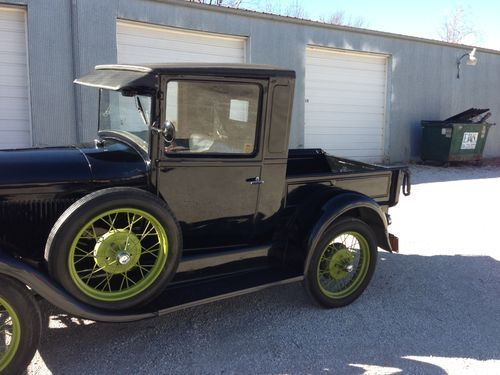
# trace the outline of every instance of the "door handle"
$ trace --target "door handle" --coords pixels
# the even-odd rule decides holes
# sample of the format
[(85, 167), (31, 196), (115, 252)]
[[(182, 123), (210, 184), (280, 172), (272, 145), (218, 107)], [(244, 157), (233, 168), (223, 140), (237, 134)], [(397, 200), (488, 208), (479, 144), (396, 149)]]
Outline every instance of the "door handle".
[(252, 185), (257, 185), (264, 184), (264, 180), (261, 180), (259, 176), (256, 177), (247, 179), (246, 181), (250, 183)]

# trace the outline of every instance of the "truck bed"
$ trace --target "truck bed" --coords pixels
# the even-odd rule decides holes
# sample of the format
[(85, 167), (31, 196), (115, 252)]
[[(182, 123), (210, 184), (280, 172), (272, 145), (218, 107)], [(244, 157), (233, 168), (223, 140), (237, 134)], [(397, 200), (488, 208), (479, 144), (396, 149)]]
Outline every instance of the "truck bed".
[(409, 188), (408, 173), (406, 167), (390, 167), (371, 164), (332, 156), (320, 149), (291, 149), (288, 154), (287, 175), (287, 185), (288, 195), (305, 185), (317, 184), (333, 186), (345, 190), (355, 191), (368, 196), (383, 205), (393, 206), (397, 204), (399, 197), (400, 187)]

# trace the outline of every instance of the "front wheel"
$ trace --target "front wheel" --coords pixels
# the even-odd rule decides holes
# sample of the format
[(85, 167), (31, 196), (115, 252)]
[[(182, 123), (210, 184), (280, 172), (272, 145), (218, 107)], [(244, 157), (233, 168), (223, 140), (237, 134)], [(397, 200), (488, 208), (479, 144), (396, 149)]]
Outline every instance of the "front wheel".
[(41, 329), (41, 317), (39, 307), (33, 296), (27, 288), (16, 280), (4, 276), (0, 276), (0, 374), (22, 374), (31, 361), (36, 351), (39, 342)]
[(343, 307), (351, 303), (361, 295), (368, 285), (375, 270), (377, 255), (377, 246), (374, 233), (368, 225), (360, 220), (352, 218), (340, 220), (327, 229), (314, 249), (306, 271), (305, 280), (306, 289), (315, 300), (322, 305), (329, 308)]
[(166, 203), (148, 192), (133, 188), (117, 187), (102, 190), (92, 193), (80, 199), (67, 209), (55, 224), (48, 238), (45, 255), (48, 265), (49, 274), (63, 286), (67, 291), (80, 300), (95, 307), (111, 310), (123, 310), (145, 304), (159, 295), (174, 274), (178, 264), (182, 247), (182, 241), (178, 224)]

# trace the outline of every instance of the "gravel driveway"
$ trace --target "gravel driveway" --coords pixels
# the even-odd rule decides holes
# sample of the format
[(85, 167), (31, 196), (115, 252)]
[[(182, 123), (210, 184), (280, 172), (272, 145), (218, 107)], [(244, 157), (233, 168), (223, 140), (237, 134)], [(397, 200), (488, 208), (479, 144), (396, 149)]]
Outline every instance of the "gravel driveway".
[(402, 197), (399, 205), (392, 210), (393, 224), (390, 230), (400, 237), (401, 254), (379, 253), (378, 268), (370, 286), (355, 303), (343, 309), (325, 310), (312, 303), (299, 283), (293, 284), (182, 311), (157, 319), (131, 324), (97, 324), (68, 317), (44, 304), (43, 309), (50, 318), (50, 326), (44, 333), (39, 352), (29, 368), (28, 374), (234, 374), (332, 373), (353, 374), (443, 374), (447, 373), (500, 374), (500, 244), (495, 235), (500, 231), (500, 166), (442, 168), (422, 166), (413, 166), (413, 187), (411, 197)]

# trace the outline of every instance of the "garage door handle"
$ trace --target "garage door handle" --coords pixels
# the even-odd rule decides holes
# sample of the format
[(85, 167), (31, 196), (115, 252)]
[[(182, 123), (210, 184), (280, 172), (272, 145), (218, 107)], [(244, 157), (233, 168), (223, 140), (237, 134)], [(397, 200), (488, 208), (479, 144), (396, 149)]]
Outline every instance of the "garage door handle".
[(247, 179), (246, 181), (250, 183), (252, 185), (257, 185), (264, 184), (264, 180), (261, 180), (259, 176), (256, 177)]

